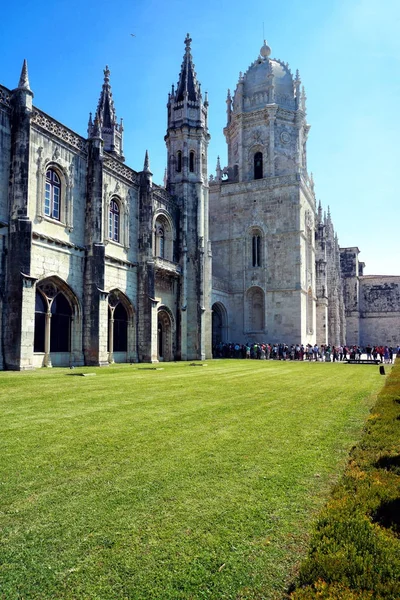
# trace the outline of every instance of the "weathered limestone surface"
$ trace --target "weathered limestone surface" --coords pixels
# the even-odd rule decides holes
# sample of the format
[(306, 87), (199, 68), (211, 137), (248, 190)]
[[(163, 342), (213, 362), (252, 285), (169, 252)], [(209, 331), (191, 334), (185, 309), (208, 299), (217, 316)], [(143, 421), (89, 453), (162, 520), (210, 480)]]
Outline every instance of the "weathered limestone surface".
[[(206, 124), (193, 146), (196, 155), (189, 180), (181, 190), (181, 197), (153, 184), (147, 152), (143, 171), (139, 173), (124, 164), (123, 145), (123, 123), (117, 121), (110, 85), (110, 72), (107, 66), (104, 72), (104, 81), (96, 111), (89, 119), (87, 140), (33, 106), (25, 62), (19, 85), (14, 92), (0, 86), (0, 250), (3, 258), (0, 264), (0, 288), (1, 326), (0, 367), (23, 369), (41, 366), (90, 364), (106, 365), (114, 361), (145, 361), (172, 360), (180, 358), (200, 359), (211, 355), (211, 257), (208, 239), (208, 190), (206, 156), (208, 134)], [(55, 351), (56, 326), (52, 306), (61, 293), (69, 307), (67, 341), (61, 342), (69, 348)], [(180, 80), (184, 81), (194, 73), (190, 53), (190, 43), (187, 39)], [(57, 174), (59, 185), (57, 212), (53, 212), (53, 194), (47, 180), (49, 169)], [(42, 340), (38, 338), (39, 351), (34, 351), (35, 319), (42, 314), (46, 324)], [(206, 118), (207, 103), (199, 98), (201, 119)], [(165, 228), (160, 241), (160, 222)], [(167, 131), (172, 132), (173, 126), (169, 119)]]
[[(29, 369), (40, 366), (107, 365), (118, 360), (122, 362), (207, 359), (212, 355), (212, 343), (255, 341), (321, 344), (397, 344), (400, 340), (400, 277), (364, 276), (358, 248), (340, 248), (329, 211), (325, 215), (316, 203), (313, 177), (307, 169), (307, 140), (310, 128), (306, 115), (306, 97), (298, 71), (294, 77), (286, 63), (272, 58), (266, 42), (244, 75), (240, 75), (233, 97), (228, 91), (226, 128), (227, 164), (222, 169), (219, 158), (215, 175), (208, 178), (207, 157), (209, 140), (207, 95), (202, 94), (194, 68), (189, 35), (177, 84), (168, 96), (166, 145), (168, 158), (164, 187), (154, 185), (147, 150), (142, 171), (135, 171), (124, 163), (124, 124), (117, 120), (107, 66), (96, 111), (89, 117), (87, 138), (74, 132), (34, 106), (25, 62), (16, 89), (0, 88), (0, 368)], [(55, 174), (58, 182), (55, 188), (48, 174)]]

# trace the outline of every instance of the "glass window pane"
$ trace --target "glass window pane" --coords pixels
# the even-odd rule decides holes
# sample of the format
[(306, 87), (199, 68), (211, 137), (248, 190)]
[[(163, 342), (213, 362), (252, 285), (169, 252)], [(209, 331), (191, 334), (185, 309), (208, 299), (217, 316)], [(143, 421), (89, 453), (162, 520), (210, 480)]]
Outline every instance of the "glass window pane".
[(50, 184), (46, 182), (45, 196), (45, 200), (44, 211), (45, 215), (50, 216), (51, 212), (50, 213), (51, 199), (51, 186)]

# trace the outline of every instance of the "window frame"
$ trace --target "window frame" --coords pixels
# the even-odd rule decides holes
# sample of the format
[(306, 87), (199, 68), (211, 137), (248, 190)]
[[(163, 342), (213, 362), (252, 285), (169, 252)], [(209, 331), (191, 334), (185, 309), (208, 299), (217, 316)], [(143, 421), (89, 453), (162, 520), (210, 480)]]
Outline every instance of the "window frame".
[(113, 242), (117, 243), (121, 243), (121, 208), (120, 203), (117, 198), (113, 197), (110, 201), (108, 211), (108, 239)]
[[(264, 169), (263, 162), (263, 153), (260, 151), (258, 151), (254, 153), (253, 158), (253, 172), (254, 178), (255, 180), (262, 179), (263, 177), (263, 167)], [(259, 161), (259, 163), (256, 162)]]
[(62, 180), (60, 175), (54, 167), (51, 166), (46, 169), (45, 178), (45, 187), (43, 211), (44, 217), (60, 222), (61, 222), (62, 196)]

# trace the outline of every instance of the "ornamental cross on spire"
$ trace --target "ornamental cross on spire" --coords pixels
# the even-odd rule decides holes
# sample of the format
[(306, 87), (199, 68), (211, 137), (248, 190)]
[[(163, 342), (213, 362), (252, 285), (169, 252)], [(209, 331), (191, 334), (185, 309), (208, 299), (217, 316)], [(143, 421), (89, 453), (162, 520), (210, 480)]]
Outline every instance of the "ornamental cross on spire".
[(192, 41), (192, 38), (191, 40), (190, 36), (188, 32), (187, 35), (185, 39), (186, 51), (186, 52), (190, 52), (191, 48), (190, 45)]

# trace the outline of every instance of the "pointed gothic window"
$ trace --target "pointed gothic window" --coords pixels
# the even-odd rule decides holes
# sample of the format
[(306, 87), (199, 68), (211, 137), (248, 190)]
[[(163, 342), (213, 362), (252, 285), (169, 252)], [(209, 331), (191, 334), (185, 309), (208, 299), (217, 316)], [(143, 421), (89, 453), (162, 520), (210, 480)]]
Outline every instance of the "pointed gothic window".
[(259, 179), (263, 178), (263, 157), (261, 152), (256, 152), (254, 155), (254, 179)]
[(61, 189), (61, 183), (60, 178), (54, 169), (48, 169), (46, 173), (45, 195), (44, 210), (45, 215), (56, 220), (60, 220), (60, 211)]
[(261, 235), (257, 234), (252, 236), (252, 266), (255, 267), (260, 267), (261, 265)]
[(166, 214), (158, 214), (154, 224), (152, 245), (153, 249), (153, 256), (170, 261), (174, 261), (174, 239), (172, 219)]
[(156, 224), (156, 255), (161, 258), (165, 258), (165, 233), (164, 228), (161, 224)]
[(179, 151), (177, 153), (177, 166), (176, 168), (177, 172), (181, 172), (182, 170), (182, 153), (183, 152)]
[(119, 243), (120, 233), (120, 211), (118, 202), (115, 200), (111, 200), (109, 210), (109, 239)]
[(189, 156), (189, 168), (190, 172), (194, 172), (195, 170), (195, 153), (194, 151), (190, 151)]

